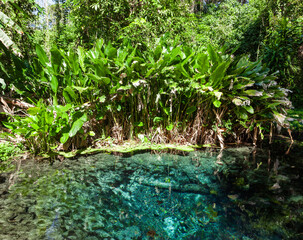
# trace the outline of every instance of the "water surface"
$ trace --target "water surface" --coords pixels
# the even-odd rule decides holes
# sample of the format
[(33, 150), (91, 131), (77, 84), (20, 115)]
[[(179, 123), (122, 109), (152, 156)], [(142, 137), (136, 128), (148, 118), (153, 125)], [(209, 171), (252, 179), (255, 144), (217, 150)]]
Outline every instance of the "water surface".
[[(1, 175), (0, 222), (0, 239), (143, 239), (302, 239), (303, 198), (302, 193), (302, 156), (297, 148), (287, 155), (284, 149), (277, 153), (267, 149), (255, 149), (244, 147), (222, 151), (210, 150), (178, 155), (144, 153), (126, 157), (102, 154), (70, 160), (53, 164), (28, 162), (22, 165), (18, 178), (14, 175)], [(5, 190), (6, 185), (12, 185), (9, 190)]]

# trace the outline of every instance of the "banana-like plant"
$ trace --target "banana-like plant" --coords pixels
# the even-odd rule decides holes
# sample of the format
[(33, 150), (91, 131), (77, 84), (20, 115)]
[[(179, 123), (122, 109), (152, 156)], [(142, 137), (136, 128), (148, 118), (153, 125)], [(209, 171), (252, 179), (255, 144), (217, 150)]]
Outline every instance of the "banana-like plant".
[(275, 74), (270, 74), (268, 69), (262, 65), (261, 61), (253, 62), (249, 61), (249, 55), (236, 58), (226, 52), (224, 48), (217, 50), (210, 46), (205, 50), (195, 51), (187, 46), (177, 45), (169, 45), (160, 41), (156, 48), (142, 52), (125, 42), (118, 49), (110, 43), (105, 44), (103, 40), (99, 40), (92, 49), (86, 50), (80, 47), (75, 51), (64, 52), (56, 47), (51, 48), (50, 59), (40, 46), (36, 46), (37, 58), (33, 63), (32, 69), (37, 83), (44, 87), (46, 95), (53, 98), (52, 106), (49, 110), (66, 106), (73, 106), (67, 113), (72, 121), (60, 120), (61, 128), (56, 133), (56, 140), (58, 144), (63, 144), (76, 136), (71, 133), (75, 122), (77, 132), (83, 132), (83, 128), (92, 130), (96, 133), (95, 137), (106, 136), (112, 136), (121, 139), (146, 136), (152, 141), (185, 141), (195, 144), (218, 143), (224, 148), (224, 141), (232, 141), (251, 138), (255, 141), (257, 134), (262, 134), (262, 130), (265, 125), (274, 122), (283, 125), (285, 118), (285, 110), (291, 104), (287, 98), (287, 90), (279, 87), (275, 81)]

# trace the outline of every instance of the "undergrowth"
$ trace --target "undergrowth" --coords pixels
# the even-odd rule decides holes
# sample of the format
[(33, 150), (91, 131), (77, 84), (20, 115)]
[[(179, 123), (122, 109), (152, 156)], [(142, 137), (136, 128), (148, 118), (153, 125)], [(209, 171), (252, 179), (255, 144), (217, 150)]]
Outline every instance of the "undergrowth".
[(6, 142), (0, 142), (0, 173), (6, 172), (14, 170), (15, 166), (13, 163), (14, 158), (18, 157), (19, 154), (23, 152), (22, 151), (20, 147), (16, 146), (13, 144)]

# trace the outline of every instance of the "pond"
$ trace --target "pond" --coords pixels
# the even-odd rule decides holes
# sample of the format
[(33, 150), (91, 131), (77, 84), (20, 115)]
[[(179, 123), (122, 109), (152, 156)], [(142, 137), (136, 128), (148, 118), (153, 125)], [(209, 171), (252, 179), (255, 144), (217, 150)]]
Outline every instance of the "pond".
[(242, 147), (228, 149), (223, 151), (215, 150), (196, 151), (190, 153), (172, 154), (164, 153), (160, 154), (142, 153), (131, 156), (117, 156), (104, 153), (56, 163), (52, 164), (29, 162), (20, 167), (18, 175), (0, 175), (0, 239), (55, 239), (225, 239), (303, 239), (303, 207), (302, 186), (303, 158), (300, 154), (300, 149), (293, 149), (289, 154), (286, 148), (279, 148), (279, 153), (270, 149)]

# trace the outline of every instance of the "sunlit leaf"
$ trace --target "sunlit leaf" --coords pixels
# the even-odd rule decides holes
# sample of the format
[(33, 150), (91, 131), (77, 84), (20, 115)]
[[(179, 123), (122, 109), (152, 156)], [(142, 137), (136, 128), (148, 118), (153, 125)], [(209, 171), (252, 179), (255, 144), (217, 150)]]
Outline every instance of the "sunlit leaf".
[(170, 131), (174, 128), (174, 125), (171, 123), (170, 125), (166, 126), (166, 128), (169, 132)]
[(36, 52), (41, 64), (44, 66), (46, 66), (46, 63), (50, 61), (49, 60), (45, 52), (41, 46), (37, 44), (36, 47)]
[(252, 114), (254, 114), (254, 110), (252, 106), (243, 106), (244, 109), (248, 112)]
[(56, 94), (58, 90), (58, 81), (56, 76), (54, 75), (52, 75), (50, 84), (52, 91)]
[(219, 108), (221, 105), (221, 101), (220, 101), (216, 99), (217, 100), (213, 101), (214, 106), (217, 108)]
[(83, 114), (79, 116), (80, 117), (76, 119), (73, 123), (71, 128), (69, 132), (69, 137), (72, 137), (76, 135), (78, 131), (82, 128), (83, 124), (87, 121), (87, 117), (86, 113), (83, 113)]
[(279, 124), (279, 125), (283, 125), (286, 118), (286, 116), (276, 111), (273, 111), (273, 115), (276, 120)]
[(244, 94), (248, 95), (249, 96), (256, 96), (254, 97), (262, 96), (263, 95), (263, 91), (251, 90), (247, 90), (243, 92), (245, 93)]

